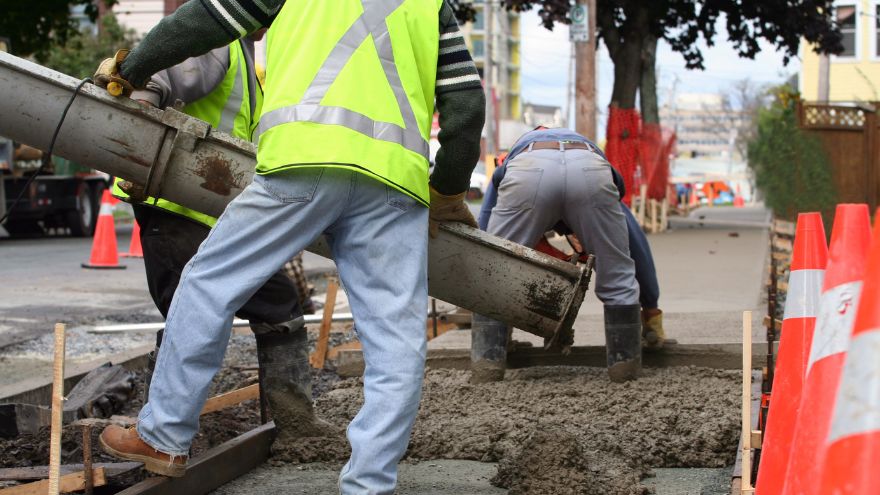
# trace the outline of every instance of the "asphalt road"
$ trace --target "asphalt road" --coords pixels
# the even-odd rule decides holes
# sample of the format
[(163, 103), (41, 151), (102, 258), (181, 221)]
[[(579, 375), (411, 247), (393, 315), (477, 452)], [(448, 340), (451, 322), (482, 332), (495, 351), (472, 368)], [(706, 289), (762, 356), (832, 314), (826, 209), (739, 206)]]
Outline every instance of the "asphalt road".
[[(83, 269), (80, 264), (89, 260), (92, 238), (47, 237), (20, 239), (0, 238), (0, 340), (0, 347), (50, 332), (56, 322), (64, 322), (70, 327), (116, 323), (155, 322), (161, 320), (161, 316), (155, 308), (148, 292), (142, 258), (120, 258), (120, 263), (126, 269), (112, 270)], [(308, 270), (326, 271), (333, 269), (333, 262), (307, 252), (304, 263)], [(128, 251), (131, 235), (131, 226), (118, 226), (117, 239), (118, 251)]]

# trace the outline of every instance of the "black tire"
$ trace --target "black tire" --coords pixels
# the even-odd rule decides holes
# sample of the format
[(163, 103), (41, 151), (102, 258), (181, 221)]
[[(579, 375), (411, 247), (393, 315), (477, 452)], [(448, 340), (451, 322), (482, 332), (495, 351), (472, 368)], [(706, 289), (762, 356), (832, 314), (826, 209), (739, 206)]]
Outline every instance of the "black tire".
[(34, 237), (43, 235), (44, 231), (37, 220), (8, 220), (2, 227), (8, 232), (11, 237)]
[(71, 237), (88, 237), (93, 235), (95, 228), (100, 207), (100, 196), (104, 189), (104, 185), (100, 184), (90, 188), (88, 184), (83, 184), (77, 196), (77, 205), (76, 209), (67, 212), (67, 225), (70, 230)]

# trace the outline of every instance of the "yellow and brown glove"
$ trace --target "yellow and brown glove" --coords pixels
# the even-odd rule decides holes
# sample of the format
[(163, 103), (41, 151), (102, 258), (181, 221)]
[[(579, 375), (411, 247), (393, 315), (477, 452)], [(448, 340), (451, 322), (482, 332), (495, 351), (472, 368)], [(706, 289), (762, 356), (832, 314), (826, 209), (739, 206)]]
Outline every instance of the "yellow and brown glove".
[(130, 96), (134, 89), (133, 85), (119, 74), (119, 66), (129, 53), (129, 49), (119, 49), (113, 57), (105, 59), (99, 65), (93, 77), (94, 84), (107, 89), (108, 93), (114, 96)]
[(439, 231), (439, 224), (447, 222), (457, 222), (465, 224), (478, 229), (478, 225), (473, 215), (464, 201), (466, 193), (462, 193), (454, 195), (443, 195), (431, 187), (430, 194), (429, 231), (431, 238), (436, 238)]
[(642, 324), (643, 348), (650, 350), (658, 350), (662, 348), (666, 342), (666, 338), (663, 324), (662, 311), (655, 308), (653, 309), (642, 309)]

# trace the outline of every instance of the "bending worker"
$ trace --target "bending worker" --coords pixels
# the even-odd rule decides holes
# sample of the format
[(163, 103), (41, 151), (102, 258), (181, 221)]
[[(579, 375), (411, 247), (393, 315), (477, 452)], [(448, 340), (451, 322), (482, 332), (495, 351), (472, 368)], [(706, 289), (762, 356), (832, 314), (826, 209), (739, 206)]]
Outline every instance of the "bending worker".
[[(148, 403), (141, 409), (135, 430), (109, 426), (100, 434), (103, 447), (115, 456), (144, 462), (147, 469), (172, 476), (181, 476), (211, 379), (220, 367), (230, 331), (228, 323), (250, 295), (286, 262), (320, 235), (326, 234), (355, 318), (365, 360), (364, 403), (346, 431), (353, 452), (340, 474), (339, 486), (342, 493), (392, 494), (396, 488), (397, 464), (405, 452), (420, 399), (426, 349), (428, 235), (444, 220), (477, 224), (463, 201), (479, 152), (485, 104), (480, 78), (457, 26), (451, 7), (442, 0), (213, 0), (187, 3), (157, 25), (127, 57), (104, 60), (95, 80), (142, 88), (151, 74), (273, 23), (267, 46), (267, 85), (258, 134), (257, 173), (252, 183), (231, 202), (184, 271), (170, 309)], [(429, 181), (427, 155), (435, 101), (441, 129), (435, 167)]]
[[(288, 443), (301, 436), (318, 436), (325, 432), (313, 412), (307, 331), (304, 325), (296, 286), (284, 272), (278, 271), (269, 278), (237, 312), (238, 317), (250, 320), (256, 341), (262, 395), (268, 403), (278, 432), (273, 448), (283, 451)], [(262, 37), (262, 31), (181, 63), (153, 76), (144, 89), (133, 93), (132, 98), (163, 109), (178, 101), (185, 103), (181, 111), (212, 124), (215, 129), (249, 141), (262, 105), (263, 94), (254, 72), (254, 41)], [(144, 198), (142, 202), (133, 200), (122, 189), (127, 189), (136, 197), (143, 192), (117, 178), (113, 190), (114, 195), (131, 203), (139, 225), (149, 291), (158, 309), (166, 318), (185, 266), (206, 238), (217, 219), (161, 198)], [(146, 387), (150, 388), (152, 374), (163, 338), (161, 329), (157, 335), (156, 350), (150, 355)], [(184, 339), (188, 329), (183, 329)]]
[[(640, 290), (639, 302), (641, 306), (642, 324), (642, 345), (647, 350), (661, 349), (665, 343), (674, 341), (666, 339), (663, 323), (662, 312), (659, 308), (660, 289), (652, 252), (646, 236), (632, 212), (622, 201), (625, 195), (624, 182), (618, 171), (612, 166), (613, 180), (619, 192), (621, 210), (626, 217), (630, 255), (635, 264), (635, 274)], [(481, 230), (487, 230), (492, 211), (498, 200), (498, 189), (506, 173), (506, 165), (509, 159), (523, 151), (529, 144), (520, 142), (511, 152), (498, 157), (499, 164), (496, 168), (487, 186), (480, 212), (478, 222)], [(583, 256), (582, 248), (572, 230), (563, 222), (558, 222), (552, 230), (567, 237), (574, 250)], [(568, 260), (570, 256), (554, 248), (542, 237), (533, 248), (560, 259)], [(604, 156), (594, 143), (590, 142), (596, 151)], [(536, 130), (544, 130), (549, 129), (540, 125)]]
[[(619, 205), (620, 196), (613, 179), (612, 167), (595, 145), (582, 136), (570, 130), (539, 128), (523, 135), (514, 145), (504, 162), (503, 177), (497, 188), (497, 204), (491, 196), (485, 199), (481, 219), (487, 232), (526, 246), (535, 247), (547, 231), (562, 223), (575, 233), (586, 251), (596, 256), (596, 294), (604, 304), (608, 372), (612, 381), (625, 381), (637, 378), (641, 365), (641, 321), (639, 299), (639, 285), (635, 276), (635, 265), (629, 251), (629, 237), (625, 215)], [(472, 381), (479, 382), (500, 380), (504, 374), (508, 333), (508, 325), (475, 313), (472, 328)]]

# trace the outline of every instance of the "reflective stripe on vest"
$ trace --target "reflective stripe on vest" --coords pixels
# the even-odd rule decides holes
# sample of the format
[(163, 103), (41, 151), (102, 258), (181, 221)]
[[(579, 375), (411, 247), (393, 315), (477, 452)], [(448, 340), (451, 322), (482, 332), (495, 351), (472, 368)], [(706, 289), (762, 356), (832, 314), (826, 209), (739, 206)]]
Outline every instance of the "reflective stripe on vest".
[[(260, 135), (272, 127), (291, 122), (310, 122), (329, 125), (339, 125), (374, 139), (395, 143), (428, 159), (430, 146), (420, 131), (411, 105), (404, 90), (395, 62), (386, 18), (403, 4), (405, 0), (361, 0), (364, 11), (340, 39), (322, 65), (299, 103), (270, 111), (262, 115), (254, 137), (257, 141)], [(376, 121), (366, 116), (343, 107), (319, 105), (331, 85), (365, 39), (371, 36), (375, 45), (387, 80), (395, 96), (404, 124), (404, 128), (392, 123)]]
[(207, 122), (217, 130), (245, 140), (251, 140), (251, 127), (254, 111), (251, 107), (251, 100), (249, 91), (248, 72), (255, 69), (248, 64), (248, 59), (244, 54), (243, 40), (228, 45), (229, 66), (223, 80), (208, 94), (196, 101), (189, 103), (183, 107), (182, 112)]

